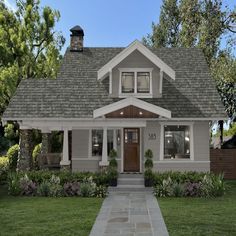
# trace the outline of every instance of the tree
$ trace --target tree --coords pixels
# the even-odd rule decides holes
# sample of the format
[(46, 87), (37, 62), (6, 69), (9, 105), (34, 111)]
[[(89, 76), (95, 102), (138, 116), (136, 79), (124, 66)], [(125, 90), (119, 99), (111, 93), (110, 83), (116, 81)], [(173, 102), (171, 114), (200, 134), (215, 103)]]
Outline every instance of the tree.
[[(234, 37), (234, 33), (236, 33), (236, 12), (227, 8), (223, 9), (222, 4), (222, 0), (164, 0), (163, 3), (160, 14), (159, 23), (152, 23), (152, 33), (143, 39), (144, 43), (153, 47), (197, 47), (201, 48), (210, 67), (213, 77), (216, 81), (217, 87), (226, 110), (226, 111), (230, 118), (236, 112), (235, 97), (236, 97), (235, 78), (236, 59), (229, 53), (230, 48), (235, 40)], [(227, 35), (228, 37), (228, 41), (227, 48), (221, 51), (220, 46), (222, 37)]]
[(0, 114), (2, 114), (16, 88), (22, 79), (33, 78), (55, 78), (59, 67), (61, 56), (60, 51), (65, 41), (64, 37), (54, 29), (56, 23), (60, 17), (60, 13), (46, 6), (41, 9), (40, 6), (40, 0), (16, 0), (17, 11), (14, 12), (6, 7), (3, 0), (0, 0)]

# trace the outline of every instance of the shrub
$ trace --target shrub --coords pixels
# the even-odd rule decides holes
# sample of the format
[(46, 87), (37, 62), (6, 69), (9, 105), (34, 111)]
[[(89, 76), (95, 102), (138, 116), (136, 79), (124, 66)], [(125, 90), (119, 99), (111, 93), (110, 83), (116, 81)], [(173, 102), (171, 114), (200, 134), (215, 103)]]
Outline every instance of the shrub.
[(18, 175), (15, 173), (9, 173), (8, 178), (8, 193), (11, 195), (16, 196), (20, 195), (21, 191), (20, 184), (19, 179), (20, 181), (19, 175)]
[(184, 196), (184, 185), (176, 182), (174, 182), (172, 186), (172, 191), (171, 196), (176, 197), (180, 197)]
[(40, 196), (46, 196), (46, 197), (50, 195), (50, 186), (51, 188), (50, 182), (45, 180), (46, 181), (44, 181), (38, 186), (37, 190), (37, 194)]
[(7, 175), (9, 168), (9, 158), (7, 157), (0, 157), (0, 182), (8, 180), (7, 179)]
[(64, 196), (75, 196), (80, 195), (80, 183), (78, 182), (67, 182), (69, 183), (65, 183), (63, 187)]
[(147, 151), (146, 149), (145, 156), (146, 159), (144, 164), (146, 169), (152, 169), (153, 168), (153, 164), (152, 157), (153, 159), (153, 154), (152, 150), (148, 149)]
[(16, 144), (14, 145), (8, 149), (7, 154), (8, 159), (9, 157), (9, 169), (13, 171), (15, 171), (17, 166), (18, 154), (19, 150), (19, 146), (20, 145)]
[(202, 187), (201, 183), (193, 183), (189, 182), (185, 184), (184, 195), (184, 196), (193, 197), (198, 197), (202, 196)]
[(80, 186), (80, 193), (82, 197), (91, 197), (95, 195), (96, 188), (96, 184), (93, 181), (92, 177), (88, 178), (83, 180), (85, 181), (81, 183)]
[(27, 196), (34, 196), (36, 194), (37, 190), (36, 184), (31, 180), (29, 179), (27, 175), (23, 176), (25, 177), (20, 178), (19, 182), (21, 191), (21, 194)]
[(101, 186), (96, 186), (94, 196), (101, 198), (103, 198), (107, 196), (107, 187), (105, 186), (99, 185)]
[(164, 179), (161, 184), (155, 186), (154, 189), (154, 195), (158, 197), (168, 197), (172, 195), (172, 185), (173, 183), (171, 178), (169, 176), (168, 179)]
[(33, 150), (32, 155), (33, 163), (34, 167), (38, 167), (38, 157), (41, 152), (42, 144), (43, 143), (40, 143), (36, 145), (35, 146)]

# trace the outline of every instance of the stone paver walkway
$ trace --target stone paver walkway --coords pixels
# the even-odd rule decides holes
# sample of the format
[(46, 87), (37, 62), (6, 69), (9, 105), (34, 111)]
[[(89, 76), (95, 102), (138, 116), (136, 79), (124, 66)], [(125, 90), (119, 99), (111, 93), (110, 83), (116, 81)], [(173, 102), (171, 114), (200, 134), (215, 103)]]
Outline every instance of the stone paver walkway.
[(116, 192), (112, 192), (104, 201), (102, 207), (90, 233), (90, 236), (155, 236), (167, 236), (169, 235), (164, 221), (158, 204), (156, 199), (151, 192), (128, 192), (124, 193)]

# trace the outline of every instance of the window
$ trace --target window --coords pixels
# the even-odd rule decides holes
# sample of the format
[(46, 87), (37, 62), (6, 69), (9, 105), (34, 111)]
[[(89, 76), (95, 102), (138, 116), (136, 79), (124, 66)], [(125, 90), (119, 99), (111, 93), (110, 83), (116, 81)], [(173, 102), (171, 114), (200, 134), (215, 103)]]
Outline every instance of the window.
[(134, 72), (122, 72), (122, 93), (134, 93)]
[[(102, 156), (103, 137), (103, 130), (92, 130), (92, 156)], [(107, 130), (107, 142), (108, 156), (113, 147), (113, 130)]]
[(191, 127), (182, 125), (180, 126), (176, 126), (172, 125), (170, 126), (164, 126), (164, 158), (167, 159), (175, 159), (190, 158), (190, 128)]
[(150, 73), (148, 72), (137, 72), (137, 93), (149, 93), (150, 91)]
[(152, 69), (138, 69), (136, 68), (132, 69), (126, 68), (128, 69), (120, 69), (121, 72), (120, 83), (121, 86), (120, 91), (121, 94), (138, 94), (140, 95), (151, 94), (151, 73)]

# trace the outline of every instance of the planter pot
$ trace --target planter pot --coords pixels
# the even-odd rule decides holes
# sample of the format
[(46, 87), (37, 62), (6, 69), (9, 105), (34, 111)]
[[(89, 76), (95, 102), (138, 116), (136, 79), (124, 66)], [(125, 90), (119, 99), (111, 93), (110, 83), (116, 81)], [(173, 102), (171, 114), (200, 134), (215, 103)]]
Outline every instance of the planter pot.
[(144, 179), (144, 183), (145, 187), (152, 187), (153, 186), (153, 182), (152, 179)]
[(110, 179), (109, 184), (109, 185), (114, 187), (117, 186), (117, 179)]

